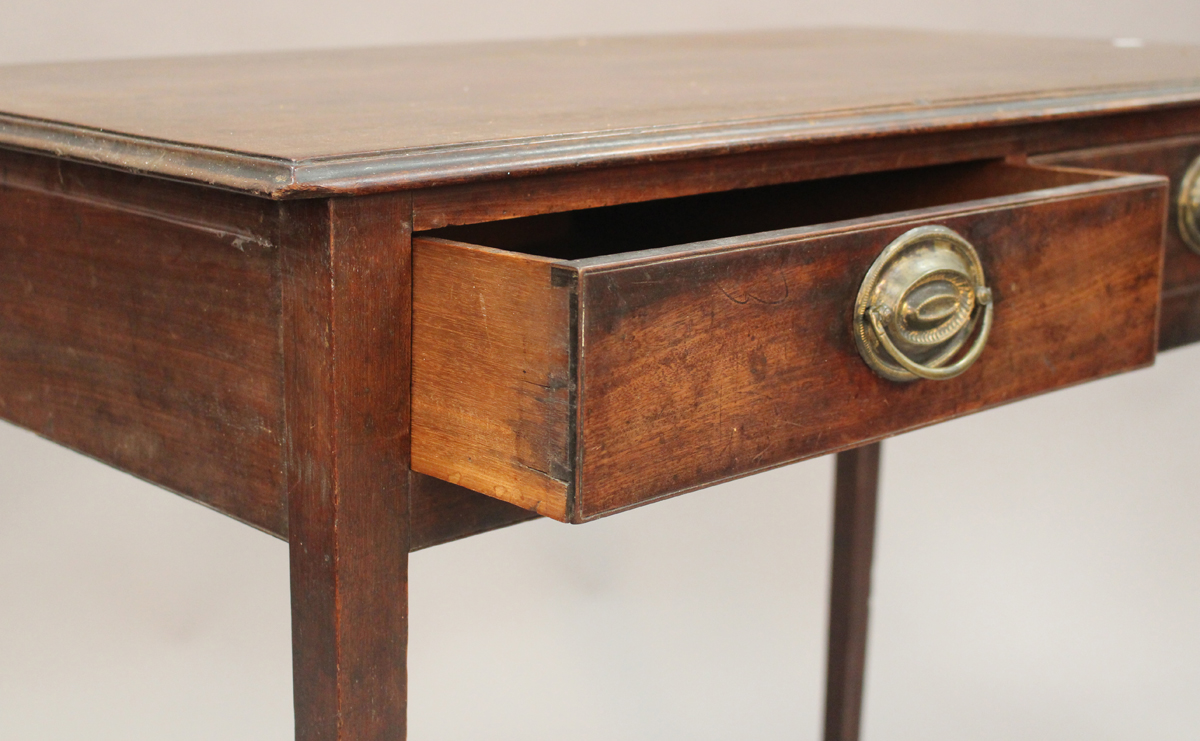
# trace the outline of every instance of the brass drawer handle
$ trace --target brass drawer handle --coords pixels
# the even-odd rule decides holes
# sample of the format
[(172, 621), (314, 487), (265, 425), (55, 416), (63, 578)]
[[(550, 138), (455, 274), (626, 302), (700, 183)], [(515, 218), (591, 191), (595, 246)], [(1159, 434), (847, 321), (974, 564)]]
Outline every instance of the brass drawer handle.
[(1177, 205), (1179, 230), (1182, 238), (1189, 248), (1200, 254), (1200, 158), (1197, 158), (1189, 168), (1182, 181)]
[[(991, 290), (985, 284), (982, 266), (974, 247), (957, 233), (940, 225), (915, 228), (892, 242), (873, 263), (858, 292), (853, 325), (856, 344), (865, 362), (878, 374), (892, 381), (945, 380), (962, 374), (979, 358), (987, 342), (993, 323), (994, 308)], [(972, 346), (956, 361), (948, 365), (972, 336), (982, 313), (982, 322)]]

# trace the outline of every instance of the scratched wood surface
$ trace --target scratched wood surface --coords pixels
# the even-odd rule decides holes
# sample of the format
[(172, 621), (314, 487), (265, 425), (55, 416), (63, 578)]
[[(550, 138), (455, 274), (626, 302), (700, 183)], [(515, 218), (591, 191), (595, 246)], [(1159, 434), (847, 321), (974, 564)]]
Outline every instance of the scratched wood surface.
[(1115, 48), (1109, 42), (857, 29), (825, 29), (696, 36), (595, 39), (453, 45), (23, 66), (0, 69), (0, 146), (34, 149), (125, 168), (279, 196), (386, 189), (664, 158), (729, 153), (764, 147), (1055, 120), (1200, 103), (1200, 48), (1151, 44), (1143, 48)]
[[(1155, 349), (1165, 187), (1142, 182), (1128, 190), (1060, 200), (1047, 197), (1017, 207), (996, 205), (972, 213), (913, 218), (812, 239), (788, 238), (696, 259), (625, 265), (585, 274), (582, 290), (586, 308), (580, 434), (582, 454), (577, 513), (583, 519), (800, 458), (830, 452), (1037, 393), (1152, 363)], [(850, 310), (863, 275), (882, 248), (908, 229), (928, 222), (949, 226), (977, 247), (996, 297), (997, 318), (985, 353), (963, 376), (937, 383), (894, 384), (877, 376), (861, 361), (850, 335)]]
[[(526, 369), (575, 381), (574, 469), (567, 473), (566, 519), (577, 522), (798, 459), (834, 451), (1043, 391), (1148, 364), (1155, 350), (1166, 180), (1142, 176), (1115, 177), (991, 163), (728, 194), (452, 229), (437, 234), (558, 258), (563, 269), (577, 271), (579, 339), (573, 341), (554, 315), (510, 312), (494, 317), (528, 340), (527, 323), (553, 339), (553, 348), (513, 344), (542, 366), (510, 353), (500, 366), (489, 344), (442, 340), (439, 351), (462, 353), (444, 361), (475, 369), (474, 388), (487, 389), (488, 404), (473, 407), (475, 429), (459, 430), (463, 440), (485, 440), (494, 455), (470, 462), (497, 478), (509, 475), (531, 454), (492, 433), (519, 418), (521, 376)], [(862, 276), (883, 247), (906, 230), (930, 222), (957, 229), (977, 246), (997, 296), (997, 322), (983, 358), (968, 374), (946, 382), (895, 384), (876, 377), (859, 358), (850, 333), (850, 311)], [(428, 238), (420, 243), (423, 252), (471, 257), (479, 276), (495, 261), (511, 291), (529, 292), (548, 302), (568, 281), (550, 282), (545, 256), (525, 258), (537, 269), (522, 283), (513, 267), (516, 254)], [(807, 215), (856, 220), (865, 213), (892, 215), (688, 244), (718, 228), (740, 233), (782, 228)], [(441, 460), (426, 459), (417, 469), (443, 477), (460, 466), (438, 445), (425, 446)], [(455, 305), (478, 306), (478, 277), (457, 288)], [(423, 424), (414, 423), (414, 446), (428, 434)], [(414, 353), (422, 355), (426, 343), (418, 336)], [(986, 200), (955, 206), (957, 198)]]

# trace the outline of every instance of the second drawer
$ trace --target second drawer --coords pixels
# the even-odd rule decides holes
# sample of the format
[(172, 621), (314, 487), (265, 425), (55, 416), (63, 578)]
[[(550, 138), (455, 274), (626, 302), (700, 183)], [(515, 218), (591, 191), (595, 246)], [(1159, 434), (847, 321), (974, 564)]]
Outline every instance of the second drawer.
[[(1149, 364), (1154, 360), (1167, 180), (990, 162), (863, 176), (558, 214), (441, 230), (414, 238), (413, 385), (412, 468), (562, 520), (578, 522), (799, 459), (825, 454), (1022, 397)], [(886, 247), (924, 226), (922, 233), (955, 234), (974, 247), (985, 286), (960, 286), (965, 303), (956, 305), (955, 278), (933, 280), (960, 257), (919, 253), (913, 263), (918, 275), (900, 312), (933, 335), (969, 313), (973, 333), (957, 357), (987, 334), (977, 363), (948, 380), (896, 381), (865, 363), (853, 333), (870, 324), (858, 298), (863, 280)]]
[(1160, 350), (1200, 341), (1200, 236), (1197, 232), (1200, 223), (1200, 136), (1133, 142), (1096, 148), (1040, 155), (1036, 159), (1037, 163), (1055, 166), (1066, 166), (1166, 176), (1171, 182), (1170, 209), (1166, 231), (1160, 340)]

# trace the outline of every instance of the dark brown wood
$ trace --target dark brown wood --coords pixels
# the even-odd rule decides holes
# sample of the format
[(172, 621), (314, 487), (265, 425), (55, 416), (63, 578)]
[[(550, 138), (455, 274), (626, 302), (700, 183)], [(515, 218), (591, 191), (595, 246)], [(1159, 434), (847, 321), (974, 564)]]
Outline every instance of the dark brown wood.
[[(806, 457), (825, 454), (1042, 391), (1149, 364), (1154, 358), (1166, 181), (1146, 176), (1119, 177), (1014, 165), (982, 164), (864, 178), (458, 228), (442, 234), (567, 258), (551, 271), (545, 257), (529, 257), (522, 281), (519, 254), (431, 238), (417, 239), (417, 305), (437, 315), (417, 322), (438, 330), (416, 336), (418, 366), (429, 344), (435, 367), (473, 368), (471, 378), (414, 389), (428, 407), (414, 424), (414, 446), (427, 451), (413, 467), (529, 508), (529, 498), (490, 488), (490, 482), (525, 473), (533, 457), (561, 456), (561, 437), (542, 431), (539, 437), (499, 437), (516, 420), (554, 421), (527, 413), (530, 399), (562, 416), (575, 444), (574, 467), (555, 478), (571, 486), (553, 503), (538, 493), (539, 513), (577, 522)], [(944, 382), (896, 384), (877, 377), (859, 357), (850, 334), (850, 312), (862, 277), (881, 249), (906, 230), (931, 222), (954, 228), (977, 246), (997, 298), (997, 319), (987, 350), (969, 374)], [(483, 311), (519, 294), (552, 306), (576, 290), (578, 336), (559, 325), (565, 312), (499, 312), (491, 323), (482, 322)], [(487, 441), (488, 457), (452, 450), (442, 429), (450, 417), (462, 424), (455, 438)], [(718, 230), (741, 234), (820, 220), (852, 219), (870, 213), (887, 215), (688, 244)], [(505, 321), (520, 341), (487, 339)], [(527, 441), (553, 440), (544, 451), (521, 448)]]
[(288, 532), (281, 454), (283, 424), (282, 365), (278, 341), (279, 291), (276, 204), (259, 199), (142, 178), (40, 157), (0, 151), (0, 415), (41, 435), (168, 488), (283, 538)]
[(415, 551), (538, 518), (535, 513), (508, 503), (432, 477), (414, 473), (410, 486), (410, 517), (411, 521), (410, 550)]
[(404, 738), (406, 723), (407, 567), (409, 547), (409, 470), (411, 265), (409, 231), (412, 201), (406, 193), (368, 198), (302, 202), (285, 207), (282, 245), (283, 299), (282, 341), (286, 373), (286, 472), (289, 498), (296, 734), (301, 741), (368, 741)]
[(858, 741), (860, 735), (869, 617), (869, 608), (881, 450), (879, 442), (837, 454), (826, 682), (824, 741)]
[[(655, 159), (628, 166), (585, 168), (516, 178), (484, 179), (459, 185), (428, 188), (414, 192), (414, 229), (420, 231), (541, 214), (842, 176), (993, 158), (1019, 157), (1032, 153), (1194, 134), (1200, 127), (1200, 108), (1174, 108), (1152, 113), (1123, 113), (1045, 123), (1020, 125), (998, 124), (931, 133), (897, 134), (883, 137), (787, 145), (760, 151), (672, 160)], [(1143, 170), (1120, 168), (1103, 168), (1138, 172)]]
[(1051, 154), (1037, 157), (1038, 162), (1160, 175), (1169, 178), (1171, 183), (1170, 210), (1167, 220), (1160, 340), (1160, 349), (1165, 350), (1200, 341), (1200, 256), (1190, 250), (1179, 235), (1176, 209), (1178, 189), (1186, 169), (1200, 157), (1200, 136), (1184, 136), (1164, 139), (1153, 139)]
[(1123, 172), (1159, 175), (1169, 178), (1171, 183), (1170, 210), (1167, 221), (1163, 289), (1165, 293), (1200, 285), (1200, 256), (1188, 248), (1179, 234), (1176, 207), (1178, 191), (1182, 179), (1188, 167), (1200, 157), (1200, 135), (1136, 142), (1040, 156), (1035, 161), (1047, 163)]
[(26, 66), (0, 70), (0, 146), (33, 149), (121, 168), (279, 197), (376, 191), (675, 158), (725, 154), (799, 144), (1053, 121), (1200, 103), (1200, 49), (1156, 44), (1138, 49), (1116, 49), (1109, 42), (856, 29), (827, 29), (699, 36), (477, 44)]
[(1167, 350), (1200, 341), (1200, 285), (1166, 292), (1162, 295), (1161, 316), (1161, 324), (1159, 350)]
[[(794, 460), (862, 445), (891, 434), (1153, 361), (1166, 182), (976, 162), (1073, 150), (1056, 161), (1177, 176), (1200, 137), (1200, 49), (867, 30), (827, 30), (708, 36), (467, 45), (35, 66), (0, 70), (0, 416), (290, 540), (298, 738), (310, 740), (404, 738), (407, 552), (535, 517), (502, 499), (559, 519), (581, 521)], [(851, 344), (848, 310), (862, 274), (884, 244), (912, 226), (936, 222), (956, 228), (979, 246), (996, 295), (998, 320), (986, 353), (970, 373), (946, 383), (890, 384), (867, 371)], [(874, 446), (841, 457), (830, 651), (829, 738), (857, 735), (870, 546), (866, 496)], [(1169, 242), (1161, 347), (1200, 340), (1200, 264)], [(419, 240), (410, 268), (410, 232), (441, 229)], [(869, 178), (785, 184), (872, 172)]]
[[(976, 209), (949, 209), (941, 214), (907, 215), (809, 236), (802, 233), (758, 240), (731, 239), (687, 260), (669, 253), (586, 270), (581, 281), (584, 309), (580, 442), (583, 454), (575, 505), (581, 520), (800, 458), (831, 452), (1047, 390), (1150, 364), (1154, 359), (1165, 189), (1163, 181), (1116, 181), (1063, 188), (1074, 196), (1035, 194), (1022, 201), (1002, 199)], [(942, 382), (898, 384), (877, 377), (860, 358), (850, 333), (851, 308), (863, 276), (882, 248), (912, 227), (935, 223), (954, 229), (976, 246), (996, 296), (997, 319), (985, 353), (968, 374)]]
[[(285, 539), (288, 533), (287, 498), (283, 478), (283, 367), (279, 341), (278, 204), (226, 192), (157, 180), (21, 153), (0, 151), (0, 411), (0, 417)], [(414, 492), (413, 549), (449, 541), (531, 518), (530, 513), (458, 487), (419, 480)]]

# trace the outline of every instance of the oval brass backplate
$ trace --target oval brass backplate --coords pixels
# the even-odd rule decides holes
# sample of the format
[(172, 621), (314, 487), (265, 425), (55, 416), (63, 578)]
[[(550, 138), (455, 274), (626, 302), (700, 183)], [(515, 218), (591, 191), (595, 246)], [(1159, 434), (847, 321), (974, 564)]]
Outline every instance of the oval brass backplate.
[(1200, 254), (1200, 157), (1192, 164), (1183, 178), (1177, 203), (1178, 223), (1180, 234), (1187, 246), (1195, 252)]
[[(940, 226), (924, 226), (909, 231), (887, 246), (870, 268), (860, 288), (854, 310), (853, 333), (861, 356), (877, 374), (894, 381), (912, 381), (918, 378), (945, 379), (962, 373), (977, 359), (991, 326), (991, 293), (985, 284), (982, 265), (973, 246), (953, 230)], [(982, 312), (985, 322), (972, 348), (957, 362), (947, 366), (970, 338)]]

